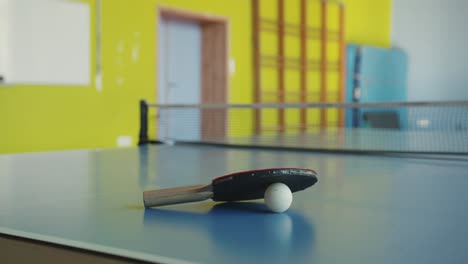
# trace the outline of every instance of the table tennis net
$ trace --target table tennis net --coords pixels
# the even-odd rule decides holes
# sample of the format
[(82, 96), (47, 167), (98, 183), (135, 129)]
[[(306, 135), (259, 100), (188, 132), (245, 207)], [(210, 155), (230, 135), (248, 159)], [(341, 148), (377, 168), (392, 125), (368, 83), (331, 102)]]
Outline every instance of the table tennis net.
[(194, 143), (249, 147), (261, 147), (327, 151), (360, 152), (389, 152), (443, 154), (468, 154), (468, 101), (436, 102), (398, 102), (374, 103), (278, 104), (174, 104), (168, 105), (150, 104), (141, 100), (140, 105), (140, 144), (155, 143)]

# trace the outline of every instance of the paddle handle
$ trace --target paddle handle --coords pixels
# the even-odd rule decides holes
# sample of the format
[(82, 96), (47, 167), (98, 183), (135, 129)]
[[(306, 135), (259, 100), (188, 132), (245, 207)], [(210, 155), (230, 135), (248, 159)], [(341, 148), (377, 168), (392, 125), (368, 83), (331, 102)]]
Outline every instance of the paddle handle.
[(145, 207), (153, 207), (173, 204), (177, 204), (190, 202), (201, 201), (209, 199), (213, 197), (211, 185), (193, 185), (195, 186), (190, 186), (171, 188), (166, 189), (143, 191), (143, 199)]

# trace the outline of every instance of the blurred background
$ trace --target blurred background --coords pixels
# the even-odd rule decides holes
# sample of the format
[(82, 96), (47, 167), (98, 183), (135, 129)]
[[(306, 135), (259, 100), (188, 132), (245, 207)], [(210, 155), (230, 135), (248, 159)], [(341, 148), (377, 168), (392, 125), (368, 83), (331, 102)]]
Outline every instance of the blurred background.
[[(353, 0), (331, 1), (293, 0), (84, 0), (76, 1), (54, 0), (0, 0), (0, 153), (9, 153), (91, 148), (106, 148), (137, 145), (140, 126), (139, 100), (162, 104), (173, 103), (199, 104), (204, 103), (341, 103), (443, 101), (468, 100), (467, 54), (464, 50), (468, 45), (468, 30), (465, 25), (468, 2), (461, 0)], [(265, 110), (238, 116), (248, 131), (254, 133), (265, 130), (305, 129), (309, 120), (317, 120), (323, 127), (333, 122), (348, 126), (359, 126), (359, 119), (351, 111), (326, 113), (295, 110), (269, 112)], [(153, 112), (154, 118), (150, 123), (150, 134), (164, 134), (159, 123), (165, 117)], [(415, 125), (426, 129), (432, 124), (430, 111), (414, 119)], [(207, 131), (230, 130), (230, 127), (205, 126)], [(457, 129), (468, 129), (457, 119)], [(191, 121), (203, 118), (195, 114), (189, 117)], [(259, 125), (259, 115), (266, 124)], [(223, 113), (214, 118), (223, 119)]]

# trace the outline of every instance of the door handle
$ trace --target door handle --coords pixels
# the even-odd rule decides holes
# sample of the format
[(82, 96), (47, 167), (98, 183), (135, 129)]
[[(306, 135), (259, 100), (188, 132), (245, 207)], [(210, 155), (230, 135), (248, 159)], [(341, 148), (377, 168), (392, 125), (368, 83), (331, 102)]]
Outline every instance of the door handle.
[(169, 89), (170, 88), (176, 88), (177, 87), (177, 83), (175, 82), (168, 82)]

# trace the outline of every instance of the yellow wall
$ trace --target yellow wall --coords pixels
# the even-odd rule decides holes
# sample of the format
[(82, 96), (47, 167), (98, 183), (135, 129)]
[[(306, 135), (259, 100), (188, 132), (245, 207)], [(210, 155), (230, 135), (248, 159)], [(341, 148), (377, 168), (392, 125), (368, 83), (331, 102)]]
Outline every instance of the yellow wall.
[(385, 47), (390, 47), (391, 43), (391, 18), (392, 0), (341, 0), (346, 6), (346, 23), (347, 31), (346, 38), (348, 43), (355, 43)]
[[(54, 150), (84, 148), (116, 147), (116, 138), (120, 135), (131, 135), (136, 144), (139, 124), (138, 113), (138, 100), (144, 98), (151, 102), (156, 100), (156, 92), (157, 6), (161, 5), (228, 17), (230, 21), (230, 57), (236, 61), (236, 74), (230, 77), (230, 102), (238, 103), (251, 102), (252, 75), (251, 54), (251, 17), (250, 0), (114, 0), (102, 0), (103, 89), (99, 92), (93, 84), (86, 87), (25, 85), (7, 86), (0, 87), (0, 153)], [(348, 41), (389, 46), (390, 0), (346, 0), (348, 29), (347, 35)], [(138, 49), (138, 59), (133, 62), (131, 54), (133, 49)], [(86, 0), (90, 4), (94, 7), (94, 0)]]

